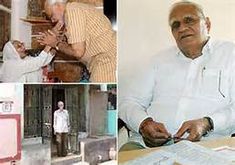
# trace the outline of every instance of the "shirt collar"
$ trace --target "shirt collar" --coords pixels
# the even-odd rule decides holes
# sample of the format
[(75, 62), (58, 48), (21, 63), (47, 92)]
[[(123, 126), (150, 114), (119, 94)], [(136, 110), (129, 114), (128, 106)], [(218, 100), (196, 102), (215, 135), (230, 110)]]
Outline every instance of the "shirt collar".
[[(202, 56), (207, 56), (207, 55), (212, 53), (212, 41), (211, 36), (208, 41), (203, 47), (202, 52)], [(187, 58), (177, 46), (178, 51), (177, 52), (177, 56)]]
[(58, 109), (58, 112), (63, 113), (64, 112), (64, 108), (63, 110)]

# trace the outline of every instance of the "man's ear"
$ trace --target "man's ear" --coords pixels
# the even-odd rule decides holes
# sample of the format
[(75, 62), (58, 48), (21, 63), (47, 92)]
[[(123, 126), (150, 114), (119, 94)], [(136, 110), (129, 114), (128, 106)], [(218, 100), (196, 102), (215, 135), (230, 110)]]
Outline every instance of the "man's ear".
[(211, 24), (209, 17), (206, 17), (205, 23), (206, 25), (206, 27), (208, 31), (208, 34), (210, 32)]

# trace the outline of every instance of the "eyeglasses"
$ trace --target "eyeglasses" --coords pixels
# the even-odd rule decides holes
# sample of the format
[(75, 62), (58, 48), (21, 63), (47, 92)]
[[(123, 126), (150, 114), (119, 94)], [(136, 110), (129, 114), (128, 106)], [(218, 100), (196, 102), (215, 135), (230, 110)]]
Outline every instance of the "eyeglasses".
[(172, 31), (175, 31), (179, 29), (182, 24), (182, 23), (186, 25), (188, 27), (192, 26), (199, 22), (201, 18), (199, 17), (187, 16), (185, 17), (184, 17), (182, 22), (178, 21), (173, 21), (170, 25)]

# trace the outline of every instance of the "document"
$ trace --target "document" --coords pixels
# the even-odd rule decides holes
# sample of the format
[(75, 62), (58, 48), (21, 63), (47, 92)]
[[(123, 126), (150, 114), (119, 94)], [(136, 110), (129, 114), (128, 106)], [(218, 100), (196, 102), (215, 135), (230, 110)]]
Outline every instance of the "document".
[(121, 165), (144, 165), (142, 164), (147, 165), (173, 165), (175, 160), (174, 158), (173, 160), (174, 155), (171, 153), (167, 152), (163, 150), (158, 150), (160, 151), (155, 151), (145, 155), (145, 156), (139, 158), (122, 164), (118, 163)]
[(122, 165), (143, 165), (141, 164), (148, 165), (172, 165), (177, 162), (178, 163), (182, 165), (233, 165), (231, 159), (229, 159), (223, 156), (219, 153), (215, 151), (201, 146), (195, 143), (193, 143), (189, 141), (182, 141), (177, 143), (170, 146), (165, 147), (162, 149), (155, 151), (152, 152), (134, 160), (125, 163)]
[(227, 146), (223, 146), (218, 148), (212, 149), (214, 150), (221, 155), (227, 159), (228, 159), (233, 162), (235, 162), (235, 148), (234, 148)]

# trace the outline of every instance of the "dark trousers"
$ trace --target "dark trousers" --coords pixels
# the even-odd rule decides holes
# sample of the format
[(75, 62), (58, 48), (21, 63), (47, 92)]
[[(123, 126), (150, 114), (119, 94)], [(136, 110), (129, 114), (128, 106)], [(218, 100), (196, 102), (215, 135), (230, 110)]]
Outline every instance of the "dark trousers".
[(56, 133), (57, 150), (57, 154), (59, 157), (64, 156), (68, 155), (67, 154), (68, 146), (68, 133)]

